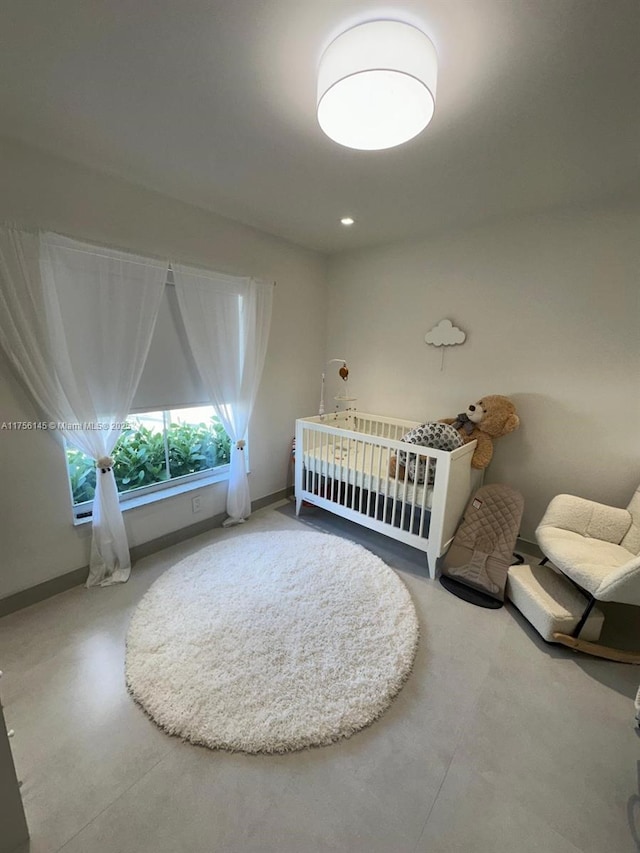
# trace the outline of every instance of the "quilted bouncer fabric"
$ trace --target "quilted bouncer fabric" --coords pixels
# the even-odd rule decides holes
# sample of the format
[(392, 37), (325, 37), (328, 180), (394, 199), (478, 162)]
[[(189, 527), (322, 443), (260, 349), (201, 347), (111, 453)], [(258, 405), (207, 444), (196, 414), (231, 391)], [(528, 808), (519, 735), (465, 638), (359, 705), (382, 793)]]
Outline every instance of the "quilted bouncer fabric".
[(503, 602), (509, 567), (513, 561), (513, 551), (518, 534), (524, 506), (524, 501), (521, 494), (509, 486), (501, 484), (492, 484), (479, 489), (468, 504), (462, 522), (444, 559), (443, 574)]

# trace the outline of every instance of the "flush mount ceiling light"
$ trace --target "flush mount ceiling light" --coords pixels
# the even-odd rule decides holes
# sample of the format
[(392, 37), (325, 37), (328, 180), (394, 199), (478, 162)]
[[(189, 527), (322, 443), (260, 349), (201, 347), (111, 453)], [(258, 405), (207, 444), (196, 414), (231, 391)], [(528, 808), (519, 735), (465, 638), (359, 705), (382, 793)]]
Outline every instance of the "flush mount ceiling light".
[(428, 125), (434, 113), (437, 72), (437, 56), (433, 44), (425, 34), (413, 26), (398, 21), (373, 21), (349, 29), (331, 43), (321, 58), (318, 77), (317, 102), (318, 121), (325, 134), (338, 143), (347, 147), (364, 150), (378, 150), (396, 146), (416, 136)]

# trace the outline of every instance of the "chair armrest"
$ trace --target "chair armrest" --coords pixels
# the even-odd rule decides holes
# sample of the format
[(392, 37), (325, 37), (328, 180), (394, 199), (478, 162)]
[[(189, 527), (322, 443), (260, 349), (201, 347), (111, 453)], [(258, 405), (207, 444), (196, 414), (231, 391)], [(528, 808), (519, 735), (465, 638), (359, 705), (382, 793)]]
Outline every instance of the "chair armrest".
[(542, 528), (549, 527), (554, 527), (570, 531), (588, 538), (597, 539), (619, 545), (632, 524), (632, 515), (625, 509), (613, 507), (571, 495), (558, 495), (551, 500), (536, 532)]
[(628, 562), (608, 574), (603, 580), (593, 595), (599, 600), (640, 606), (640, 557), (634, 557)]

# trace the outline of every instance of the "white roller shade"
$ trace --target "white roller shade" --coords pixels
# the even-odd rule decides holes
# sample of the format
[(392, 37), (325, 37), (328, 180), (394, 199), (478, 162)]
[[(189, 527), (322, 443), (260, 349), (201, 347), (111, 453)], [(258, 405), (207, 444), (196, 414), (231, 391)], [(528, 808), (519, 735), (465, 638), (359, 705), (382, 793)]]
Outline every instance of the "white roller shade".
[(136, 412), (176, 408), (182, 406), (205, 405), (211, 404), (203, 386), (188, 343), (173, 284), (166, 284), (164, 291), (157, 320), (146, 363), (134, 398), (132, 411)]

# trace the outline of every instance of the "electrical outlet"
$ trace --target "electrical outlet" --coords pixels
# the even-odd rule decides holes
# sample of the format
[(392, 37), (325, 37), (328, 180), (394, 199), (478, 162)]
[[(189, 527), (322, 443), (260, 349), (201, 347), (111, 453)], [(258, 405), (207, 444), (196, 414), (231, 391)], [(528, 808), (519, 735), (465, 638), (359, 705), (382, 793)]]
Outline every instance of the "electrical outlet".
[(194, 514), (201, 511), (201, 496), (194, 496), (192, 499), (192, 511)]

